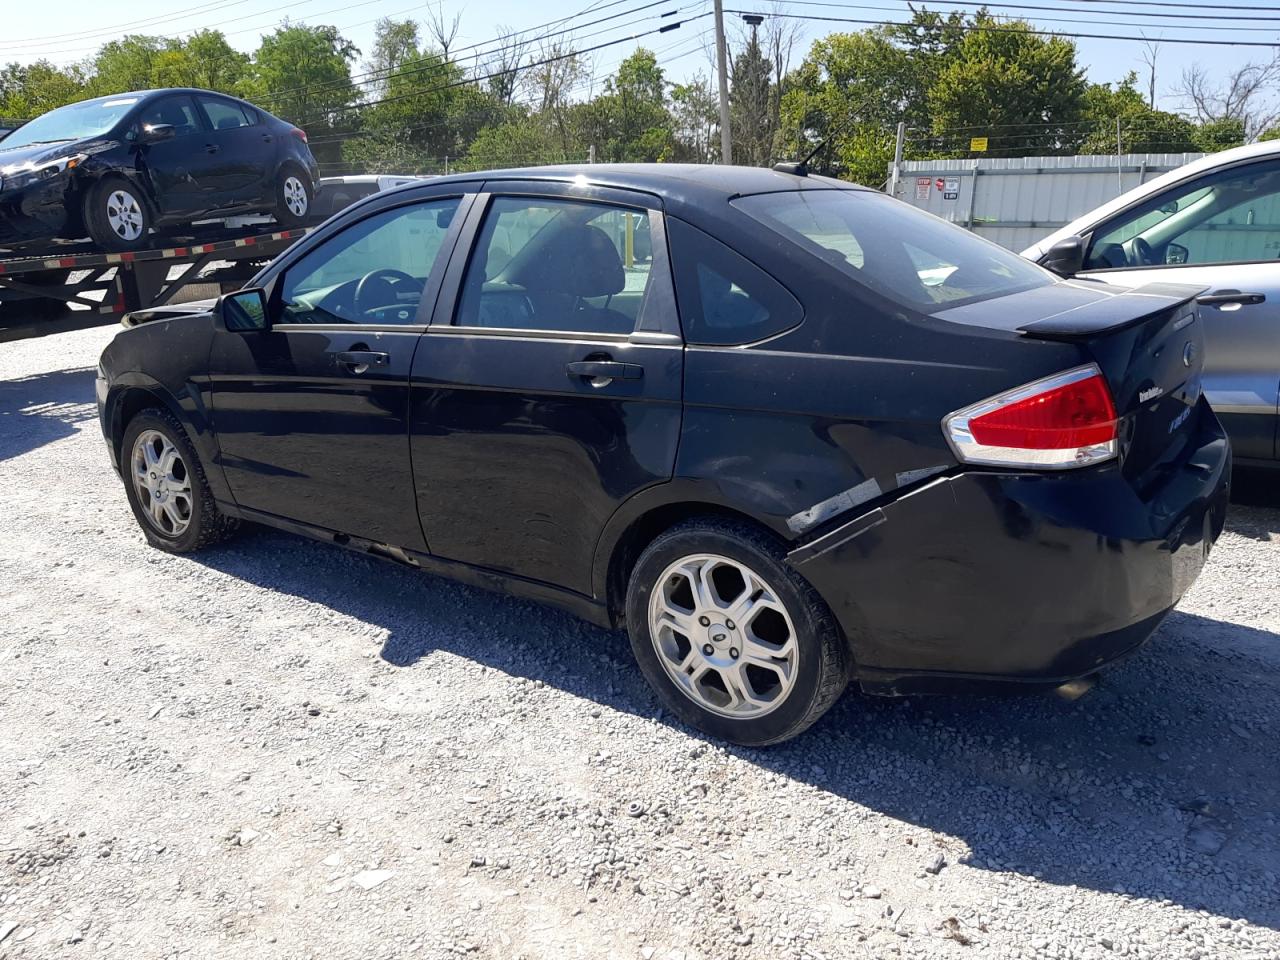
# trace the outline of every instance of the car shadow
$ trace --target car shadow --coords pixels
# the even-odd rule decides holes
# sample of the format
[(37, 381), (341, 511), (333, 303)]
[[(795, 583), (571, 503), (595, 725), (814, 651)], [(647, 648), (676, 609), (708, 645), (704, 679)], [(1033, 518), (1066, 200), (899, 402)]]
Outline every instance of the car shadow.
[[(1280, 840), (1275, 829), (1280, 779), (1263, 706), (1280, 698), (1276, 633), (1248, 626), (1175, 611), (1146, 648), (1106, 672), (1096, 688), (1073, 702), (1052, 694), (1004, 697), (950, 696), (879, 699), (850, 691), (815, 728), (793, 741), (766, 750), (707, 744), (713, 756), (734, 755), (764, 770), (946, 837), (950, 858), (969, 867), (1034, 876), (1048, 882), (1159, 900), (1280, 930)], [(270, 531), (255, 530), (198, 558), (213, 568), (325, 606), (385, 631), (382, 658), (406, 669), (438, 650), (551, 686), (606, 707), (666, 723), (694, 740), (706, 739), (665, 712), (634, 668), (627, 637), (527, 601), (499, 596), (372, 558)], [(1280, 511), (1247, 522), (1276, 524)], [(856, 853), (858, 837), (841, 837)]]
[(66, 369), (13, 380), (0, 380), (0, 461), (19, 456), (39, 447), (70, 435), (97, 416), (94, 389), (95, 370), (91, 367)]

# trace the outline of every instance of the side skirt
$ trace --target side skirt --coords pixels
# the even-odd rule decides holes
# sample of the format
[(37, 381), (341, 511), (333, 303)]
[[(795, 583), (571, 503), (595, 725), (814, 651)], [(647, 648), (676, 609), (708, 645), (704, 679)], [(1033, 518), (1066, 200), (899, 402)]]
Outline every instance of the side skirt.
[(225, 514), (312, 539), (335, 544), (354, 551), (389, 559), (428, 573), (501, 594), (532, 600), (564, 610), (593, 624), (609, 630), (617, 629), (605, 604), (591, 597), (546, 583), (401, 548), (302, 523), (267, 513), (219, 501), (217, 506)]

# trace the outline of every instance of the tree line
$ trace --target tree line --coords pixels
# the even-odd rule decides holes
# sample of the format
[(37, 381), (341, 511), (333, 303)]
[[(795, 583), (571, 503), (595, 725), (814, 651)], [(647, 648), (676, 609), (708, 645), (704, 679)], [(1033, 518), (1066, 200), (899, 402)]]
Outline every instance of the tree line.
[[(219, 30), (206, 29), (183, 38), (131, 35), (109, 42), (84, 62), (58, 66), (46, 60), (0, 67), (0, 118), (27, 119), (67, 102), (132, 90), (188, 85), (235, 94), (305, 128), (324, 172), (421, 173), (560, 162), (716, 162), (720, 154), (717, 88), (705, 70), (673, 83), (654, 50), (638, 48), (602, 77), (594, 60), (563, 35), (535, 39), (499, 27), (502, 39), (464, 49), (456, 45), (459, 21), (437, 16), (427, 21), (381, 19), (368, 57), (334, 27), (284, 21), (249, 54), (234, 49)], [(822, 172), (878, 187), (893, 156), (897, 123), (906, 124), (906, 158), (1210, 151), (1280, 135), (1269, 97), (1280, 76), (1280, 60), (1239, 66), (1219, 85), (1199, 66), (1183, 72), (1178, 89), (1187, 107), (1178, 113), (1155, 108), (1158, 45), (1146, 46), (1143, 78), (1136, 70), (1115, 84), (1089, 82), (1070, 37), (1043, 34), (1029, 23), (980, 12), (943, 14), (919, 8), (909, 22), (825, 35), (798, 57), (798, 20), (774, 15), (753, 26), (738, 23), (730, 45), (730, 99), (734, 162), (759, 165), (801, 156), (823, 145), (811, 165)]]

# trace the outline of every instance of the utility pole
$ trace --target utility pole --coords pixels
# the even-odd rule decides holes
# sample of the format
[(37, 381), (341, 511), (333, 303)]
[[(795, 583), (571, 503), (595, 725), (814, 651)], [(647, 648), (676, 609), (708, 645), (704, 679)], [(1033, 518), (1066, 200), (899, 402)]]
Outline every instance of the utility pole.
[(892, 198), (897, 196), (903, 159), (905, 135), (905, 121), (899, 121), (896, 133), (894, 157), (890, 178), (889, 189), (888, 193)]
[(727, 69), (727, 57), (722, 0), (714, 0), (715, 31), (719, 93), (719, 103), (722, 155), (722, 164), (732, 164), (732, 142), (730, 124), (729, 93)]

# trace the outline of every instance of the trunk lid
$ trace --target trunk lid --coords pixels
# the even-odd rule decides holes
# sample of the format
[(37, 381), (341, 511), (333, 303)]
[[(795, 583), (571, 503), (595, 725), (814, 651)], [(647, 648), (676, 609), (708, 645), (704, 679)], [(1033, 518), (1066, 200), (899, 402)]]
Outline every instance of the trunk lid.
[(1082, 361), (1097, 363), (1110, 388), (1119, 420), (1119, 455), (1123, 473), (1141, 490), (1158, 480), (1164, 470), (1180, 461), (1199, 424), (1204, 348), (1203, 328), (1196, 301), (1203, 287), (1160, 283), (1129, 289), (1085, 281), (1073, 281), (943, 312), (939, 318), (991, 328), (1002, 328), (1031, 341), (1055, 341), (1080, 347)]

